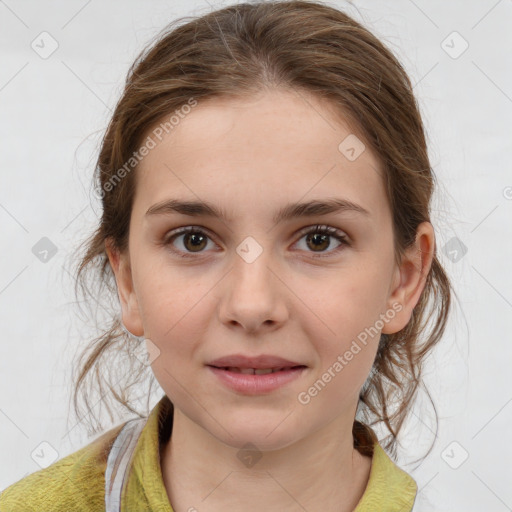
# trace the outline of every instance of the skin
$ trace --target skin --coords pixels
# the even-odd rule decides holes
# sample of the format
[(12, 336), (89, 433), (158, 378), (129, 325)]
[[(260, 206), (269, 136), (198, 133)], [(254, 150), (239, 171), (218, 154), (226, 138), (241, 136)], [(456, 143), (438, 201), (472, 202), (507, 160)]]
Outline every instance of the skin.
[[(277, 90), (246, 99), (217, 99), (198, 104), (142, 161), (137, 170), (137, 187), (131, 218), (128, 252), (121, 254), (109, 243), (107, 252), (116, 277), (124, 324), (131, 333), (149, 339), (161, 352), (151, 366), (157, 380), (175, 406), (173, 432), (161, 455), (162, 474), (169, 499), (176, 512), (196, 509), (201, 511), (240, 510), (298, 510), (353, 511), (365, 490), (372, 461), (353, 448), (352, 430), (359, 394), (375, 360), (380, 330), (306, 406), (297, 400), (351, 345), (363, 329), (373, 326), (383, 312), (396, 311), (381, 330), (391, 334), (405, 327), (424, 287), (434, 251), (434, 230), (428, 221), (418, 227), (416, 245), (407, 252), (399, 268), (394, 261), (392, 216), (384, 191), (379, 160), (367, 147), (358, 158), (350, 162), (337, 147), (352, 131), (347, 124), (333, 118), (328, 104), (301, 92)], [(299, 378), (270, 394), (249, 397), (226, 388), (205, 365), (216, 358), (233, 353), (278, 355), (309, 366)], [(349, 199), (371, 212), (368, 217), (352, 212), (293, 219), (275, 225), (271, 219), (277, 210), (289, 202), (335, 197)], [(227, 211), (227, 220), (176, 214), (145, 216), (152, 205), (171, 198), (209, 201)], [(319, 224), (332, 226), (348, 236), (350, 246), (342, 246), (332, 237), (318, 249), (299, 230)], [(164, 242), (171, 231), (184, 226), (201, 226), (208, 237), (197, 253), (187, 235), (178, 236), (165, 247)], [(251, 264), (240, 257), (235, 248), (250, 235), (264, 250)], [(254, 465), (247, 468), (236, 455), (250, 441), (263, 457)], [(190, 254), (191, 258), (180, 258), (170, 248)]]

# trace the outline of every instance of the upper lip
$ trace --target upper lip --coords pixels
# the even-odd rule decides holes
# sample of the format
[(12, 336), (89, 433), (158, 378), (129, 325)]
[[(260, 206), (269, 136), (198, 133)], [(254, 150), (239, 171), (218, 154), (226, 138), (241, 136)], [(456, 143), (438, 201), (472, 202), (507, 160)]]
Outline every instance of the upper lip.
[(299, 366), (306, 366), (302, 364), (276, 356), (264, 354), (256, 357), (251, 357), (239, 354), (235, 354), (216, 359), (207, 364), (208, 366), (223, 367), (248, 368), (261, 369), (272, 369)]

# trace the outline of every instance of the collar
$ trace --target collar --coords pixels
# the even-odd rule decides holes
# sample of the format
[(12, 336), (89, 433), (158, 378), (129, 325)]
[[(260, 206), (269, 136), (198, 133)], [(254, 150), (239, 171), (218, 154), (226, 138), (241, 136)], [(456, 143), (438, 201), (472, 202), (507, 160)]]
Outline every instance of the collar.
[[(129, 474), (125, 492), (122, 499), (123, 509), (132, 509), (136, 504), (141, 510), (145, 509), (160, 512), (173, 512), (163, 481), (163, 476), (161, 470), (161, 453), (163, 445), (167, 442), (172, 432), (173, 404), (165, 394), (156, 405), (151, 412), (137, 442), (132, 459), (132, 466)], [(354, 512), (373, 512), (377, 509), (381, 512), (396, 511), (411, 512), (417, 493), (417, 485), (414, 479), (393, 462), (378, 442), (375, 442), (369, 479), (365, 491)]]

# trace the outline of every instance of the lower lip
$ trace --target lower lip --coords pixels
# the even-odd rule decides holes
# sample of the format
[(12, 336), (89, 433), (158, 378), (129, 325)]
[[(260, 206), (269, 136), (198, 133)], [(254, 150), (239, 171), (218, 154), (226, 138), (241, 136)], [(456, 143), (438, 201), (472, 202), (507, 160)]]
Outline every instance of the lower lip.
[(249, 395), (255, 395), (269, 393), (285, 385), (299, 377), (307, 367), (302, 367), (279, 371), (274, 373), (260, 375), (254, 374), (244, 374), (230, 371), (212, 366), (207, 366), (221, 381), (225, 385), (232, 390)]

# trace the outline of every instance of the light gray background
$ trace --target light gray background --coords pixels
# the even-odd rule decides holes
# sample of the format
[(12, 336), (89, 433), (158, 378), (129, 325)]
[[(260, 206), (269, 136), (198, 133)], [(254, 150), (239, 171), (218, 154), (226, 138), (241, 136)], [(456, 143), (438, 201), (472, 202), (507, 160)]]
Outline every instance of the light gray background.
[[(426, 382), (440, 415), (439, 437), (430, 456), (417, 468), (407, 463), (422, 456), (432, 441), (432, 408), (422, 392), (402, 440), (401, 465), (416, 478), (420, 490), (414, 511), (512, 511), (510, 426), (512, 421), (511, 335), (512, 301), (512, 171), (511, 166), (512, 76), (512, 1), (369, 0), (332, 3), (360, 20), (396, 52), (412, 78), (428, 132), (431, 161), (441, 186), (435, 199), (433, 216), (440, 256), (455, 285), (459, 298), (447, 333), (427, 366)], [(67, 416), (71, 387), (70, 362), (79, 344), (87, 341), (88, 329), (76, 319), (71, 277), (68, 273), (69, 253), (94, 225), (99, 209), (90, 204), (90, 184), (99, 138), (121, 90), (126, 71), (141, 47), (171, 20), (180, 16), (202, 14), (232, 2), (202, 1), (28, 1), (0, 0), (0, 142), (1, 146), (0, 226), (1, 230), (0, 315), (3, 333), (0, 348), (0, 490), (40, 468), (30, 454), (45, 440), (63, 457), (91, 441), (84, 430)], [(56, 51), (44, 60), (30, 46), (45, 30), (59, 43)], [(43, 264), (31, 250), (42, 237), (48, 237), (58, 248), (56, 255)], [(456, 237), (468, 250), (458, 261), (442, 248)], [(460, 56), (465, 40), (469, 46)]]

